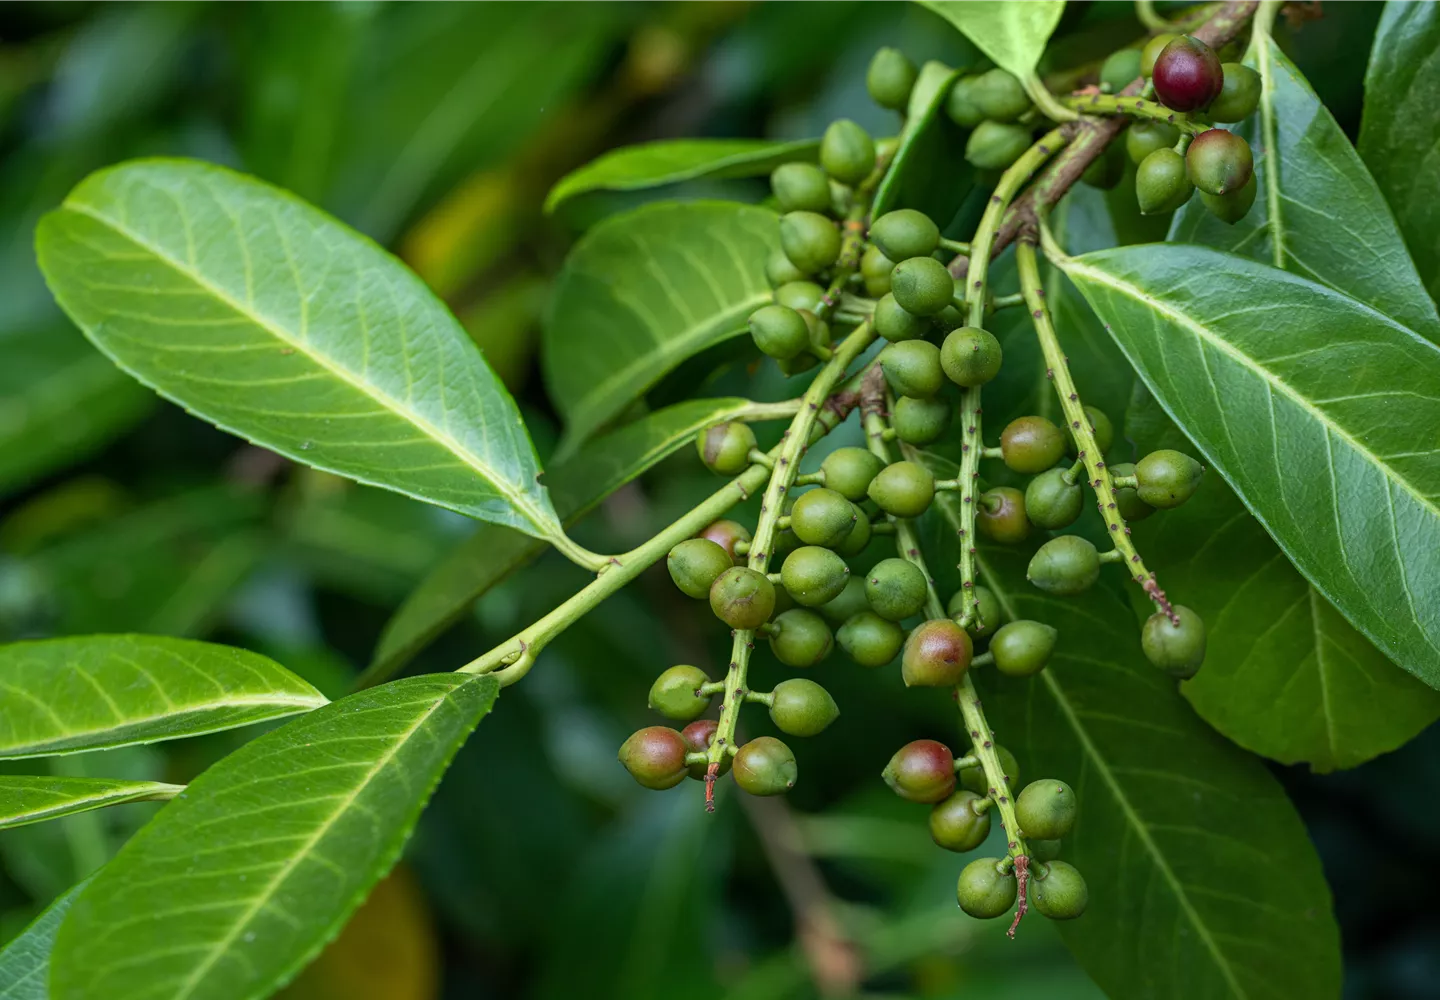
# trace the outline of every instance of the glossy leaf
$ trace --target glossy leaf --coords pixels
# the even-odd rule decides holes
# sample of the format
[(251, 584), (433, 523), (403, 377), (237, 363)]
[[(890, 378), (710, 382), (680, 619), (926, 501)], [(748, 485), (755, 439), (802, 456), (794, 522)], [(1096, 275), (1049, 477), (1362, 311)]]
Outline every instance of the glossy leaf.
[(1254, 206), (1244, 219), (1232, 226), (1215, 218), (1196, 196), (1176, 214), (1169, 239), (1197, 243), (1264, 261), (1337, 289), (1440, 344), (1440, 318), (1407, 251), (1395, 219), (1360, 156), (1294, 64), (1269, 37), (1247, 56), (1247, 63), (1261, 73), (1264, 84), (1259, 111), (1243, 123), (1229, 127), (1248, 141), (1255, 155), (1258, 190)]
[(1432, 599), (1440, 573), (1440, 350), (1414, 332), (1332, 289), (1260, 264), (1204, 248), (1168, 244), (1098, 252), (1061, 262), (1161, 404), (1230, 484), (1302, 573), (1383, 653), (1433, 687), (1440, 687), (1440, 604)]
[(949, 21), (1000, 67), (1023, 79), (1035, 69), (1051, 34), (1057, 25), (1064, 10), (1064, 0), (1037, 0), (1021, 3), (1004, 0), (920, 0), (922, 5)]
[(249, 743), (201, 775), (100, 872), (73, 907), (56, 941), (50, 987), (56, 1000), (77, 1000), (102, 994), (113, 1000), (224, 1000), (267, 996), (286, 982), (331, 939), (377, 881), (391, 868), (427, 799), (455, 752), (494, 702), (500, 686), (493, 678), (448, 674), (411, 678), (345, 698)]
[(876, 194), (872, 216), (877, 217), (895, 208), (913, 208), (927, 213), (943, 230), (974, 191), (974, 173), (964, 158), (966, 132), (952, 122), (944, 110), (949, 92), (961, 72), (931, 60), (923, 66), (910, 97), (905, 126), (890, 169)]
[(538, 481), (539, 464), (516, 406), (462, 328), (420, 281), (393, 258), (328, 216), (272, 186), (215, 166), (184, 160), (141, 160), (94, 173), (40, 223), (37, 242), (41, 266), (59, 302), (101, 350), (138, 379), (220, 426), (301, 462), (541, 536), (559, 531), (553, 508)]
[(1387, 2), (1375, 35), (1365, 81), (1365, 99), (1358, 144), (1359, 152), (1393, 211), (1431, 295), (1440, 297), (1440, 164), (1433, 155), (1440, 138), (1440, 121), (1433, 111), (1440, 98), (1440, 11), (1434, 4)]
[(625, 191), (649, 188), (700, 178), (733, 178), (767, 174), (781, 164), (798, 160), (814, 161), (818, 152), (818, 140), (779, 141), (746, 139), (670, 139), (623, 147), (606, 153), (562, 178), (551, 190), (545, 202), (545, 212), (552, 212), (563, 203), (579, 195), (594, 191)]
[(16, 827), (117, 804), (141, 801), (168, 800), (185, 786), (149, 781), (129, 781), (98, 778), (0, 775), (0, 829)]
[[(386, 626), (366, 675), (388, 676), (462, 616), (481, 595), (541, 554), (543, 544), (514, 532), (487, 526), (479, 529), (430, 572), (422, 583), (412, 592)], [(743, 412), (749, 401), (731, 398), (691, 400), (660, 410), (596, 440), (551, 472), (553, 494), (562, 517), (568, 522), (579, 518), (615, 490), (690, 443), (700, 429)]]
[(577, 243), (558, 278), (543, 329), (544, 368), (550, 395), (566, 419), (566, 434), (557, 458), (567, 457), (685, 359), (743, 331), (749, 314), (771, 299), (764, 271), (765, 258), (779, 243), (775, 213), (759, 207), (723, 202), (654, 203), (604, 221)]
[[(1136, 544), (1172, 599), (1196, 611), (1208, 625), (1207, 661), (1197, 676), (1181, 685), (1181, 692), (1207, 722), (1240, 746), (1286, 764), (1308, 763), (1317, 772), (1353, 767), (1402, 745), (1440, 716), (1440, 694), (1391, 663), (1342, 616), (1293, 566), (1220, 477), (1211, 475), (1186, 505), (1138, 523), (1133, 529)], [(1125, 435), (1142, 455), (1160, 447), (1195, 453), (1195, 449), (1142, 388), (1126, 414)], [(1154, 609), (1137, 588), (1128, 588), (1140, 615), (1147, 618)]]
[(264, 656), (231, 647), (158, 636), (106, 635), (41, 640), (0, 646), (0, 694), (5, 708), (0, 714), (0, 758), (32, 757), (117, 747), (200, 735), (309, 711), (327, 703), (325, 698), (309, 684)]
[(58, 898), (0, 952), (0, 1000), (48, 1000), (49, 994), (47, 979), (51, 952), (56, 934), (62, 921), (86, 884), (82, 883), (72, 888)]

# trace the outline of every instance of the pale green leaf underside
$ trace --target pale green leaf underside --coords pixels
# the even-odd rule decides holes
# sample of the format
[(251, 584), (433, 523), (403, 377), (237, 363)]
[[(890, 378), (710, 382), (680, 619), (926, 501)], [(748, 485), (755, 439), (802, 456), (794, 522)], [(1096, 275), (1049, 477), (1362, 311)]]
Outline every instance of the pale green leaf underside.
[(1243, 499), (1304, 575), (1391, 659), (1434, 687), (1440, 684), (1440, 538), (1440, 350), (1410, 330), (1329, 288), (1251, 261), (1199, 247), (1166, 244), (1099, 252), (1061, 262), (1160, 402)]
[(546, 212), (553, 212), (559, 205), (581, 194), (600, 190), (621, 191), (644, 189), (700, 178), (733, 178), (766, 174), (783, 163), (801, 160), (814, 161), (818, 152), (818, 140), (779, 141), (747, 139), (669, 139), (623, 147), (606, 153), (562, 178), (549, 193), (545, 205)]
[(194, 736), (309, 711), (327, 703), (325, 698), (308, 683), (264, 656), (232, 647), (160, 636), (104, 635), (30, 641), (0, 647), (0, 758), (31, 757), (101, 749)]
[(778, 244), (777, 216), (768, 209), (728, 202), (656, 203), (603, 221), (576, 245), (558, 278), (544, 325), (544, 370), (551, 397), (566, 419), (566, 434), (559, 453), (567, 455), (620, 414), (666, 374), (690, 356), (744, 331), (749, 314), (770, 300), (771, 292), (764, 273), (765, 258)]
[(1050, 36), (1060, 20), (1064, 7), (1064, 0), (1034, 0), (1030, 3), (1011, 0), (920, 0), (922, 5), (949, 21), (994, 62), (1016, 76), (1023, 78), (1034, 71)]
[(61, 922), (85, 885), (81, 883), (63, 894), (0, 952), (0, 1000), (48, 1000), (49, 994), (47, 978), (52, 947)]
[(292, 459), (540, 536), (554, 535), (559, 525), (538, 477), (540, 467), (517, 408), (467, 334), (419, 279), (386, 252), (323, 213), (276, 188), (226, 169), (194, 161), (142, 159), (94, 173), (74, 189), (61, 207), (43, 218), (36, 237), (40, 264), (58, 301), (98, 347), (136, 378), (210, 421)]
[(415, 677), (350, 696), (252, 741), (201, 775), (103, 868), (75, 904), (56, 941), (50, 986), (56, 1000), (236, 1000), (266, 997), (288, 980), (334, 936), (376, 881), (391, 868), (426, 801), (456, 751), (493, 703), (500, 685), (492, 678), (450, 674)]
[(1248, 216), (1233, 226), (1217, 220), (1196, 197), (1176, 214), (1169, 237), (1172, 241), (1197, 243), (1264, 261), (1335, 288), (1440, 344), (1440, 320), (1382, 194), (1350, 142), (1299, 71), (1269, 38), (1246, 58), (1265, 80), (1259, 111), (1245, 122), (1229, 127), (1248, 140), (1256, 155), (1257, 199)]
[(117, 804), (141, 801), (168, 800), (185, 786), (149, 781), (132, 781), (100, 778), (0, 775), (0, 829), (16, 827)]

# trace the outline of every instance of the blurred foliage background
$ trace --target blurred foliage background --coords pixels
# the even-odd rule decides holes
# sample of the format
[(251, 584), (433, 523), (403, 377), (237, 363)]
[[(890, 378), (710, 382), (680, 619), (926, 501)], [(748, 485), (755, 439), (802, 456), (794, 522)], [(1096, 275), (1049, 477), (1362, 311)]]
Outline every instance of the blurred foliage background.
[[(38, 275), (30, 242), (35, 221), (90, 170), (135, 155), (194, 155), (252, 172), (310, 199), (401, 255), (451, 306), (519, 400), (543, 457), (558, 435), (534, 358), (548, 280), (579, 231), (643, 196), (586, 196), (549, 219), (540, 210), (547, 188), (567, 171), (615, 145), (672, 135), (810, 137), (840, 114), (884, 135), (896, 124), (865, 97), (863, 67), (881, 43), (962, 66), (976, 55), (928, 13), (902, 3), (345, 4), (6, 4), (0, 7), (0, 638), (134, 630), (215, 639), (267, 652), (333, 695), (345, 691), (398, 602), (471, 527), (451, 514), (297, 467), (196, 421), (123, 376), (62, 319)], [(859, 981), (867, 997), (1097, 997), (1046, 920), (1028, 920), (1017, 942), (962, 915), (952, 901), (958, 862), (929, 843), (922, 812), (885, 793), (877, 773), (895, 747), (913, 738), (951, 736), (948, 707), (834, 660), (825, 682), (851, 720), (798, 747), (804, 781), (785, 804), (726, 795), (713, 818), (702, 813), (698, 783), (666, 796), (639, 790), (613, 759), (624, 734), (650, 721), (644, 694), (655, 673), (675, 662), (721, 665), (729, 642), (655, 571), (566, 634), (469, 743), (444, 781), (401, 866), (287, 996), (354, 1000), (452, 997), (779, 998), (827, 995)], [(1277, 767), (1325, 859), (1344, 935), (1350, 997), (1432, 997), (1440, 974), (1440, 919), (1427, 888), (1440, 880), (1440, 731), (1434, 728), (1404, 749), (1352, 772), (1323, 776)], [(113, 853), (156, 807), (135, 804), (0, 834), (0, 941)], [(447, 671), (532, 620), (583, 583), (580, 570), (549, 556), (492, 590), (414, 669)], [(1295, 59), (1351, 135), (1358, 124), (1362, 76), (1379, 4), (1332, 4), (1285, 40)], [(628, 548), (714, 487), (685, 453), (620, 492), (578, 529), (581, 542), (604, 551)], [(185, 781), (251, 734), (250, 730), (175, 744), (53, 760), (67, 772)], [(1070, 3), (1058, 43), (1095, 59), (1141, 34), (1129, 3)], [(776, 395), (777, 380), (715, 352), (690, 364), (657, 391)], [(763, 197), (754, 181), (682, 187), (679, 196)], [(765, 651), (759, 674), (779, 674)]]

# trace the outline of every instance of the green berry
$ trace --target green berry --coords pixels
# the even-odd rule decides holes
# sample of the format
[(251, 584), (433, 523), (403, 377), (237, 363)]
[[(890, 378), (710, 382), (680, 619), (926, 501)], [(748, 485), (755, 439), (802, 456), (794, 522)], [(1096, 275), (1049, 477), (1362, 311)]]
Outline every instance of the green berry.
[[(978, 764), (961, 769), (958, 775), (958, 780), (961, 786), (981, 796), (989, 795), (992, 791), (981, 766)], [(994, 745), (994, 750), (1006, 779), (1008, 789), (1013, 789), (1018, 782), (1020, 772), (1017, 760), (1012, 753), (1002, 746)]]
[(870, 610), (868, 600), (865, 595), (865, 581), (863, 577), (852, 574), (841, 594), (819, 607), (820, 613), (831, 622), (842, 624), (853, 616)]
[(1261, 94), (1261, 81), (1258, 73), (1240, 63), (1228, 62), (1223, 65), (1223, 85), (1220, 94), (1209, 106), (1208, 115), (1214, 121), (1224, 123), (1236, 123), (1248, 118), (1256, 110)]
[(940, 350), (927, 340), (907, 340), (887, 345), (879, 354), (879, 363), (892, 390), (898, 396), (910, 396), (920, 398), (928, 398), (935, 395), (944, 384), (944, 376), (940, 361)]
[(810, 163), (786, 163), (776, 168), (771, 175), (771, 186), (780, 208), (784, 212), (802, 211), (820, 213), (828, 213), (833, 205), (829, 180), (822, 168)]
[(680, 733), (670, 728), (655, 726), (638, 730), (627, 739), (619, 750), (618, 759), (636, 781), (644, 787), (654, 790), (668, 789), (683, 781), (688, 772), (685, 762), (687, 748)]
[(1141, 49), (1140, 74), (1147, 79), (1151, 78), (1154, 66), (1159, 56), (1170, 42), (1179, 36), (1173, 33), (1163, 33), (1155, 36)]
[(775, 303), (800, 311), (814, 312), (824, 298), (825, 290), (812, 281), (803, 280), (788, 282), (777, 287), (774, 294)]
[(726, 518), (714, 522), (701, 531), (698, 537), (712, 541), (724, 549), (733, 562), (737, 557), (736, 546), (741, 543), (748, 545), (752, 537), (751, 532), (738, 522)]
[(723, 475), (736, 475), (748, 468), (751, 463), (749, 453), (756, 448), (757, 443), (754, 433), (747, 424), (737, 421), (732, 421), (710, 426), (697, 434), (697, 451), (703, 463), (713, 472)]
[(874, 477), (867, 492), (868, 497), (876, 503), (882, 511), (895, 517), (910, 518), (918, 517), (926, 511), (933, 500), (935, 489), (934, 476), (925, 468), (913, 462), (901, 461), (888, 465)]
[(773, 585), (764, 574), (747, 567), (737, 566), (723, 572), (712, 585), (709, 596), (712, 612), (733, 629), (753, 629), (769, 620), (774, 610), (776, 597)]
[(1098, 580), (1100, 566), (1097, 548), (1086, 539), (1076, 535), (1062, 535), (1047, 542), (1036, 552), (1027, 569), (1027, 578), (1039, 589), (1058, 596), (1073, 596), (1083, 592)]
[(1137, 168), (1136, 179), (1137, 203), (1143, 215), (1163, 214), (1175, 211), (1187, 202), (1194, 193), (1194, 186), (1188, 178), (1185, 158), (1173, 149), (1163, 148), (1150, 153)]
[(1154, 151), (1174, 147), (1178, 141), (1180, 134), (1178, 128), (1168, 123), (1150, 120), (1141, 120), (1133, 123), (1126, 129), (1126, 151), (1132, 162), (1138, 164), (1142, 162)]
[(774, 688), (769, 714), (776, 727), (788, 735), (806, 737), (817, 735), (829, 726), (839, 716), (839, 709), (831, 695), (819, 684), (805, 678), (791, 678), (781, 682)]
[(878, 50), (872, 59), (867, 71), (866, 80), (867, 89), (872, 99), (881, 106), (893, 110), (904, 110), (919, 73), (913, 62), (898, 49), (885, 47)]
[(1214, 195), (1204, 191), (1200, 192), (1200, 199), (1210, 213), (1225, 223), (1232, 225), (1244, 218), (1254, 204), (1258, 188), (1256, 177), (1253, 173), (1243, 187), (1223, 195)]
[(1110, 190), (1116, 187), (1124, 178), (1126, 166), (1126, 153), (1118, 143), (1111, 143), (1104, 148), (1099, 156), (1094, 159), (1081, 175), (1081, 180), (1088, 185), (1103, 190)]
[[(1101, 457), (1109, 450), (1114, 438), (1114, 426), (1107, 414), (1095, 407), (1087, 405), (1083, 408), (1096, 446)], [(1068, 425), (1064, 428), (1067, 439), (1066, 454), (1073, 456), (1079, 456), (1073, 426)]]
[(1147, 454), (1136, 465), (1134, 474), (1137, 481), (1137, 492), (1140, 499), (1152, 507), (1166, 509), (1178, 507), (1194, 495), (1203, 478), (1204, 468), (1194, 459), (1178, 451), (1163, 449)]
[(1191, 610), (1183, 606), (1175, 605), (1172, 609), (1178, 624), (1161, 611), (1151, 615), (1142, 629), (1142, 649), (1151, 663), (1172, 676), (1181, 679), (1188, 679), (1197, 673), (1204, 661), (1206, 646), (1206, 630), (1202, 619)]
[(998, 374), (1002, 363), (1003, 354), (999, 341), (989, 332), (978, 327), (963, 326), (951, 331), (947, 336), (940, 351), (940, 359), (943, 372), (953, 382), (961, 387), (970, 388), (988, 383)]
[(805, 492), (796, 499), (791, 511), (791, 529), (802, 543), (835, 549), (850, 535), (858, 519), (855, 506), (839, 492), (826, 488), (816, 488)]
[(847, 558), (859, 555), (870, 543), (873, 532), (873, 527), (866, 512), (857, 505), (851, 504), (856, 519), (852, 530), (842, 543), (835, 547), (836, 552)]
[(809, 326), (799, 312), (786, 306), (772, 304), (761, 307), (749, 317), (748, 324), (754, 343), (766, 355), (783, 360), (795, 357), (809, 348), (810, 344)]
[(962, 788), (934, 805), (929, 815), (929, 827), (932, 839), (940, 848), (959, 853), (968, 852), (980, 846), (989, 835), (991, 824), (989, 811), (976, 812), (975, 805), (982, 797)]
[(1003, 619), (1003, 612), (997, 599), (987, 587), (975, 586), (970, 591), (960, 590), (952, 596), (947, 606), (947, 613), (952, 619), (959, 620), (967, 610), (973, 608), (975, 616), (968, 630), (973, 639), (988, 638), (999, 628)]
[(849, 568), (838, 554), (818, 546), (802, 546), (789, 554), (785, 559), (781, 569), (782, 584), (787, 592), (798, 604), (808, 607), (823, 605), (837, 596), (843, 591), (850, 574)]
[(957, 80), (947, 98), (946, 112), (953, 122), (964, 129), (972, 129), (985, 120), (985, 116), (973, 99), (973, 93), (978, 77), (974, 76), (966, 76)]
[(815, 666), (828, 656), (833, 646), (832, 633), (822, 618), (814, 612), (801, 608), (793, 608), (776, 616), (772, 624), (775, 630), (769, 637), (770, 648), (778, 660), (785, 665), (797, 668), (807, 668)]
[(1008, 167), (1028, 149), (1031, 143), (1031, 132), (1027, 127), (987, 120), (981, 122), (972, 132), (966, 145), (965, 158), (974, 167), (984, 170), (1002, 170)]
[(1195, 187), (1210, 195), (1221, 195), (1240, 190), (1251, 179), (1253, 172), (1253, 160), (1249, 144), (1236, 133), (1213, 127), (1193, 138), (1186, 155), (1187, 174)]
[(1017, 489), (1009, 487), (996, 487), (980, 495), (976, 515), (976, 527), (982, 536), (1000, 544), (1016, 544), (1028, 538), (1031, 525), (1026, 513), (1024, 495)]
[[(1156, 509), (1140, 499), (1136, 490), (1131, 487), (1117, 487), (1115, 491), (1117, 512), (1127, 521), (1131, 523), (1143, 520), (1153, 514)], [(1108, 467), (1112, 477), (1126, 477), (1135, 475), (1135, 465), (1131, 463), (1118, 463)]]
[(1027, 785), (1015, 801), (1015, 815), (1024, 837), (1042, 839), (1059, 839), (1069, 835), (1074, 826), (1078, 810), (1078, 804), (1073, 790), (1064, 782), (1054, 779), (1041, 779)]
[(1058, 633), (1055, 628), (1039, 622), (1028, 620), (1017, 620), (1001, 627), (991, 639), (989, 648), (998, 671), (1009, 676), (1021, 677), (1030, 676), (1045, 668), (1052, 654)]
[(900, 260), (891, 274), (891, 293), (898, 304), (907, 311), (918, 316), (935, 316), (952, 303), (955, 291), (954, 280), (944, 264), (927, 255)]
[(903, 396), (896, 401), (891, 413), (891, 422), (897, 437), (903, 443), (919, 446), (931, 444), (944, 436), (950, 426), (954, 411), (950, 401), (941, 397), (925, 398)]
[(957, 899), (960, 906), (968, 915), (980, 919), (989, 919), (999, 917), (1007, 913), (1015, 903), (1018, 892), (1017, 881), (1014, 875), (1004, 873), (1000, 870), (1001, 858), (982, 858), (971, 862), (963, 869), (957, 883)]
[(970, 91), (970, 98), (987, 119), (998, 122), (1012, 122), (1022, 116), (1031, 107), (1031, 101), (1020, 82), (1014, 75), (1000, 68), (994, 68), (978, 76)]
[(843, 447), (837, 449), (825, 458), (820, 467), (826, 488), (837, 492), (852, 502), (859, 502), (865, 499), (871, 483), (884, 466), (884, 461), (863, 447)]
[[(718, 721), (709, 719), (701, 719), (687, 725), (680, 733), (689, 753), (706, 753), (714, 740), (718, 729)], [(703, 780), (708, 769), (708, 765), (702, 762), (688, 765), (687, 769), (690, 777), (699, 780)], [(721, 757), (718, 775), (725, 775), (731, 768), (732, 758), (728, 753)]]
[(896, 263), (884, 254), (878, 247), (869, 244), (863, 253), (860, 264), (860, 272), (864, 282), (867, 296), (877, 299), (888, 294), (891, 289), (891, 274)]
[(1077, 520), (1082, 510), (1084, 500), (1082, 487), (1076, 482), (1067, 481), (1068, 470), (1061, 468), (1052, 468), (1038, 475), (1030, 481), (1025, 491), (1025, 508), (1028, 519), (1037, 526), (1049, 530), (1058, 530), (1069, 526)]
[(847, 119), (841, 119), (832, 123), (823, 134), (819, 156), (820, 163), (826, 173), (842, 183), (853, 186), (864, 180), (874, 168), (876, 163), (876, 149), (873, 139), (861, 126)]
[(938, 226), (925, 214), (913, 209), (899, 209), (887, 213), (875, 221), (870, 228), (869, 238), (890, 260), (901, 261), (915, 257), (926, 257), (934, 253), (938, 246), (940, 237)]
[(1073, 866), (1061, 861), (1053, 861), (1044, 866), (1044, 870), (1035, 872), (1029, 884), (1029, 898), (1039, 912), (1051, 919), (1064, 920), (1077, 918), (1083, 914), (1088, 904), (1088, 889), (1082, 876)]
[(890, 290), (878, 300), (873, 316), (876, 331), (884, 338), (892, 343), (911, 340), (924, 336), (932, 326), (931, 319), (906, 311), (895, 299), (893, 288), (893, 269), (892, 269)]
[(1058, 839), (1049, 840), (1033, 839), (1027, 839), (1027, 845), (1030, 849), (1029, 857), (1032, 861), (1047, 862), (1051, 861), (1058, 857), (1062, 846), (1062, 840)]
[[(809, 335), (809, 343), (812, 349), (828, 348), (830, 344), (830, 332), (828, 323), (820, 319), (809, 309), (801, 309), (796, 312), (806, 324)], [(800, 373), (818, 364), (817, 353), (813, 350), (788, 359), (777, 359), (777, 365), (784, 375), (790, 376)]]
[(1002, 431), (1001, 438), (1002, 459), (1007, 467), (1016, 472), (1027, 474), (1039, 473), (1054, 466), (1064, 453), (1066, 441), (1064, 435), (1056, 425), (1044, 417), (1036, 416), (1024, 416), (1014, 420)]
[(673, 581), (682, 592), (691, 598), (702, 599), (707, 597), (716, 578), (734, 564), (731, 556), (721, 545), (704, 538), (694, 538), (681, 542), (671, 549), (667, 557), (667, 568)]
[(956, 781), (953, 756), (948, 747), (934, 740), (917, 740), (906, 745), (894, 754), (881, 774), (885, 782), (896, 794), (907, 801), (929, 804), (939, 802), (949, 796), (954, 789)]
[(1100, 83), (1102, 91), (1113, 94), (1119, 92), (1140, 77), (1141, 53), (1139, 49), (1122, 49), (1111, 54), (1102, 65), (1100, 73)]
[(788, 746), (780, 740), (772, 737), (762, 736), (746, 742), (735, 756), (733, 770), (736, 783), (743, 791), (756, 796), (770, 796), (784, 793), (795, 786), (797, 778), (797, 768), (794, 756)]
[(818, 273), (832, 266), (838, 258), (841, 247), (841, 236), (838, 228), (832, 220), (816, 212), (793, 211), (780, 218), (780, 234), (781, 246), (787, 256), (798, 269), (808, 274)]
[(925, 621), (913, 629), (907, 638), (902, 653), (902, 677), (907, 687), (949, 687), (958, 684), (967, 671), (973, 655), (973, 645), (969, 635), (952, 619), (942, 618)]
[(890, 663), (900, 651), (904, 640), (904, 633), (898, 625), (884, 619), (870, 611), (862, 611), (847, 619), (837, 632), (837, 642), (849, 657), (860, 666), (879, 667)]
[(765, 269), (767, 280), (772, 287), (777, 288), (788, 283), (804, 281), (805, 276), (789, 259), (778, 245), (767, 257)]
[(902, 558), (892, 557), (878, 562), (865, 577), (865, 592), (867, 601), (875, 613), (886, 619), (897, 622), (918, 614), (925, 603), (928, 591), (926, 575), (912, 563)]
[(701, 686), (710, 680), (698, 666), (678, 665), (665, 670), (656, 680), (649, 691), (648, 702), (650, 708), (669, 718), (687, 722), (696, 719), (708, 707), (710, 699), (697, 693)]

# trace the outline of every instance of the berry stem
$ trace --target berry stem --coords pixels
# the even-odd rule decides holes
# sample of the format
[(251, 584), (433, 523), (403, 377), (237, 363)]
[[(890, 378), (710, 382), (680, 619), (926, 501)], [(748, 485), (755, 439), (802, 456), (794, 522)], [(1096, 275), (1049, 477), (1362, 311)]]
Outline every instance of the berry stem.
[(1156, 12), (1153, 0), (1135, 0), (1135, 10), (1137, 19), (1149, 32), (1163, 32), (1171, 29), (1171, 23)]
[(1156, 102), (1145, 100), (1139, 97), (1095, 93), (1071, 95), (1061, 99), (1068, 105), (1091, 115), (1121, 115), (1158, 121), (1173, 125), (1184, 133), (1197, 134), (1211, 127), (1191, 120), (1188, 116), (1174, 111)]

